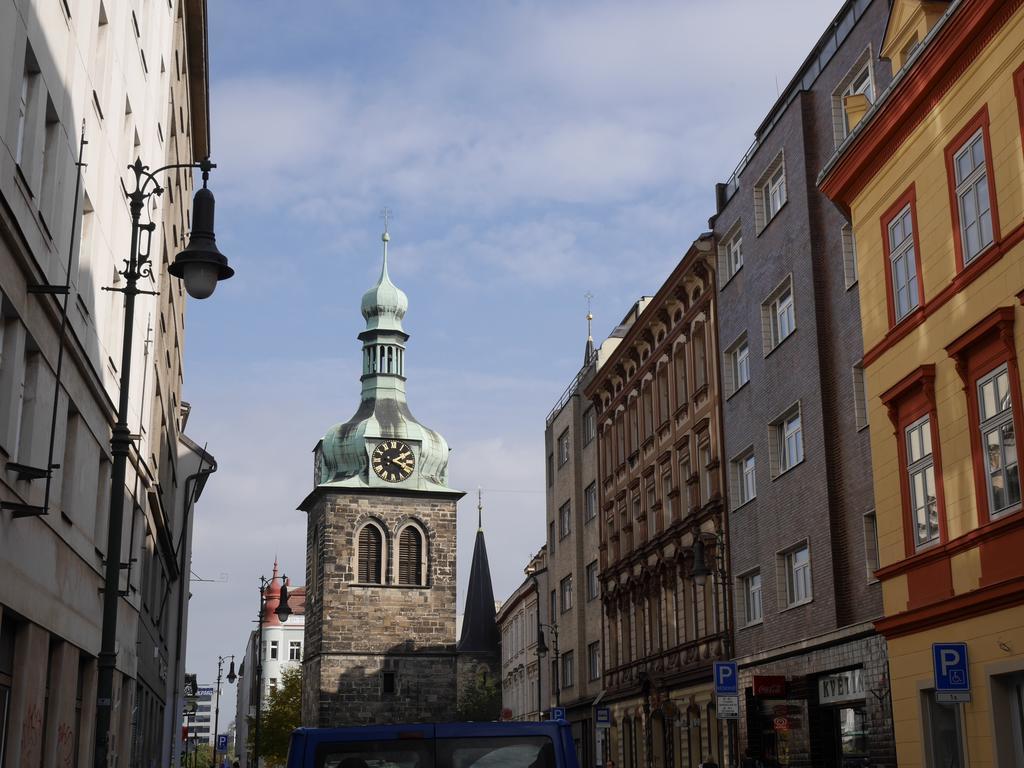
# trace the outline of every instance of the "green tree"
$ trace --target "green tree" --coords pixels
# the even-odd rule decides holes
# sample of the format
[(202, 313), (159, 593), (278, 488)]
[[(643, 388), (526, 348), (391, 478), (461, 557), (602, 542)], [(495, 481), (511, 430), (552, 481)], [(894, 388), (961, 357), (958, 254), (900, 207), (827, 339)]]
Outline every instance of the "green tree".
[[(284, 669), (278, 687), (270, 693), (263, 707), (261, 722), (260, 745), (260, 755), (270, 766), (285, 766), (290, 736), (293, 730), (301, 725), (301, 671), (299, 667)], [(249, 718), (249, 740), (252, 747), (255, 737), (255, 718)]]
[(465, 721), (494, 721), (500, 719), (501, 709), (501, 691), (494, 678), (481, 669), (473, 677), (463, 688), (459, 696), (457, 711), (459, 719)]

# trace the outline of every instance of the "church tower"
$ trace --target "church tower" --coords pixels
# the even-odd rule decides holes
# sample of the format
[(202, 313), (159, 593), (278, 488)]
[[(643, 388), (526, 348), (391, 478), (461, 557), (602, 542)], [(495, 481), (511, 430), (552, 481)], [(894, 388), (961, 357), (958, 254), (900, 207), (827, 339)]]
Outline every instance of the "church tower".
[(456, 503), (464, 494), (447, 486), (448, 445), (442, 436), (417, 421), (407, 405), (405, 346), (409, 336), (401, 325), (409, 304), (406, 296), (388, 276), (388, 233), (384, 227), (382, 267), (378, 281), (362, 298), (361, 311), (364, 319), (360, 405), (351, 419), (330, 428), (314, 450), (314, 488), (298, 508), (307, 513), (307, 591), (302, 720), (304, 726), (322, 727), (385, 722), (454, 720), (457, 696), (455, 633), (456, 597)]

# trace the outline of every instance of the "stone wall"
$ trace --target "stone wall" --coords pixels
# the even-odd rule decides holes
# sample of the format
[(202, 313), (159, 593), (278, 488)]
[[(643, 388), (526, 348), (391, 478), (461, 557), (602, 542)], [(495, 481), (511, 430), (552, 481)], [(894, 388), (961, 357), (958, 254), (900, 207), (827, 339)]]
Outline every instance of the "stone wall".
[[(455, 644), (456, 586), (456, 497), (395, 493), (387, 495), (362, 490), (324, 491), (308, 508), (306, 654), (304, 661), (303, 725), (326, 727), (373, 722), (434, 721), (454, 718), (457, 694)], [(412, 519), (426, 534), (427, 569), (425, 586), (399, 586), (392, 556), (398, 529)], [(380, 585), (356, 585), (355, 553), (358, 530), (371, 519), (386, 531), (385, 583)], [(385, 681), (394, 685), (394, 692), (385, 693)]]

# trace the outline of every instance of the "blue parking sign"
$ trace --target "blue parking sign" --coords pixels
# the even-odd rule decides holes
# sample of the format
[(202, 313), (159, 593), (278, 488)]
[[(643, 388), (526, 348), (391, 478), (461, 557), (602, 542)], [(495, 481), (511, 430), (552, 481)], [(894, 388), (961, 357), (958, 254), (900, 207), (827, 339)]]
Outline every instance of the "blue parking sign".
[(228, 734), (219, 734), (217, 737), (217, 751), (227, 751), (228, 745)]
[(566, 711), (564, 707), (553, 707), (551, 710), (551, 720), (566, 720)]
[(737, 662), (733, 661), (726, 661), (724, 662), (714, 662), (714, 675), (715, 691), (716, 695), (738, 695), (738, 669)]
[(950, 702), (971, 702), (968, 654), (967, 643), (934, 643), (933, 648), (934, 682), (937, 701)]

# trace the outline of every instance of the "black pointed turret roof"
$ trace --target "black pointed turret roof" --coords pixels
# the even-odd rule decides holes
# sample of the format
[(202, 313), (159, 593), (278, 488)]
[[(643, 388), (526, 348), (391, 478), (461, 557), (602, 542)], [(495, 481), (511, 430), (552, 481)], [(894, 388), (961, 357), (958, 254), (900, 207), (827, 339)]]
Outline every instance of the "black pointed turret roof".
[(477, 529), (469, 580), (461, 636), (457, 645), (457, 651), (463, 653), (474, 653), (499, 655), (500, 635), (496, 621), (496, 615), (492, 585), (482, 526)]

